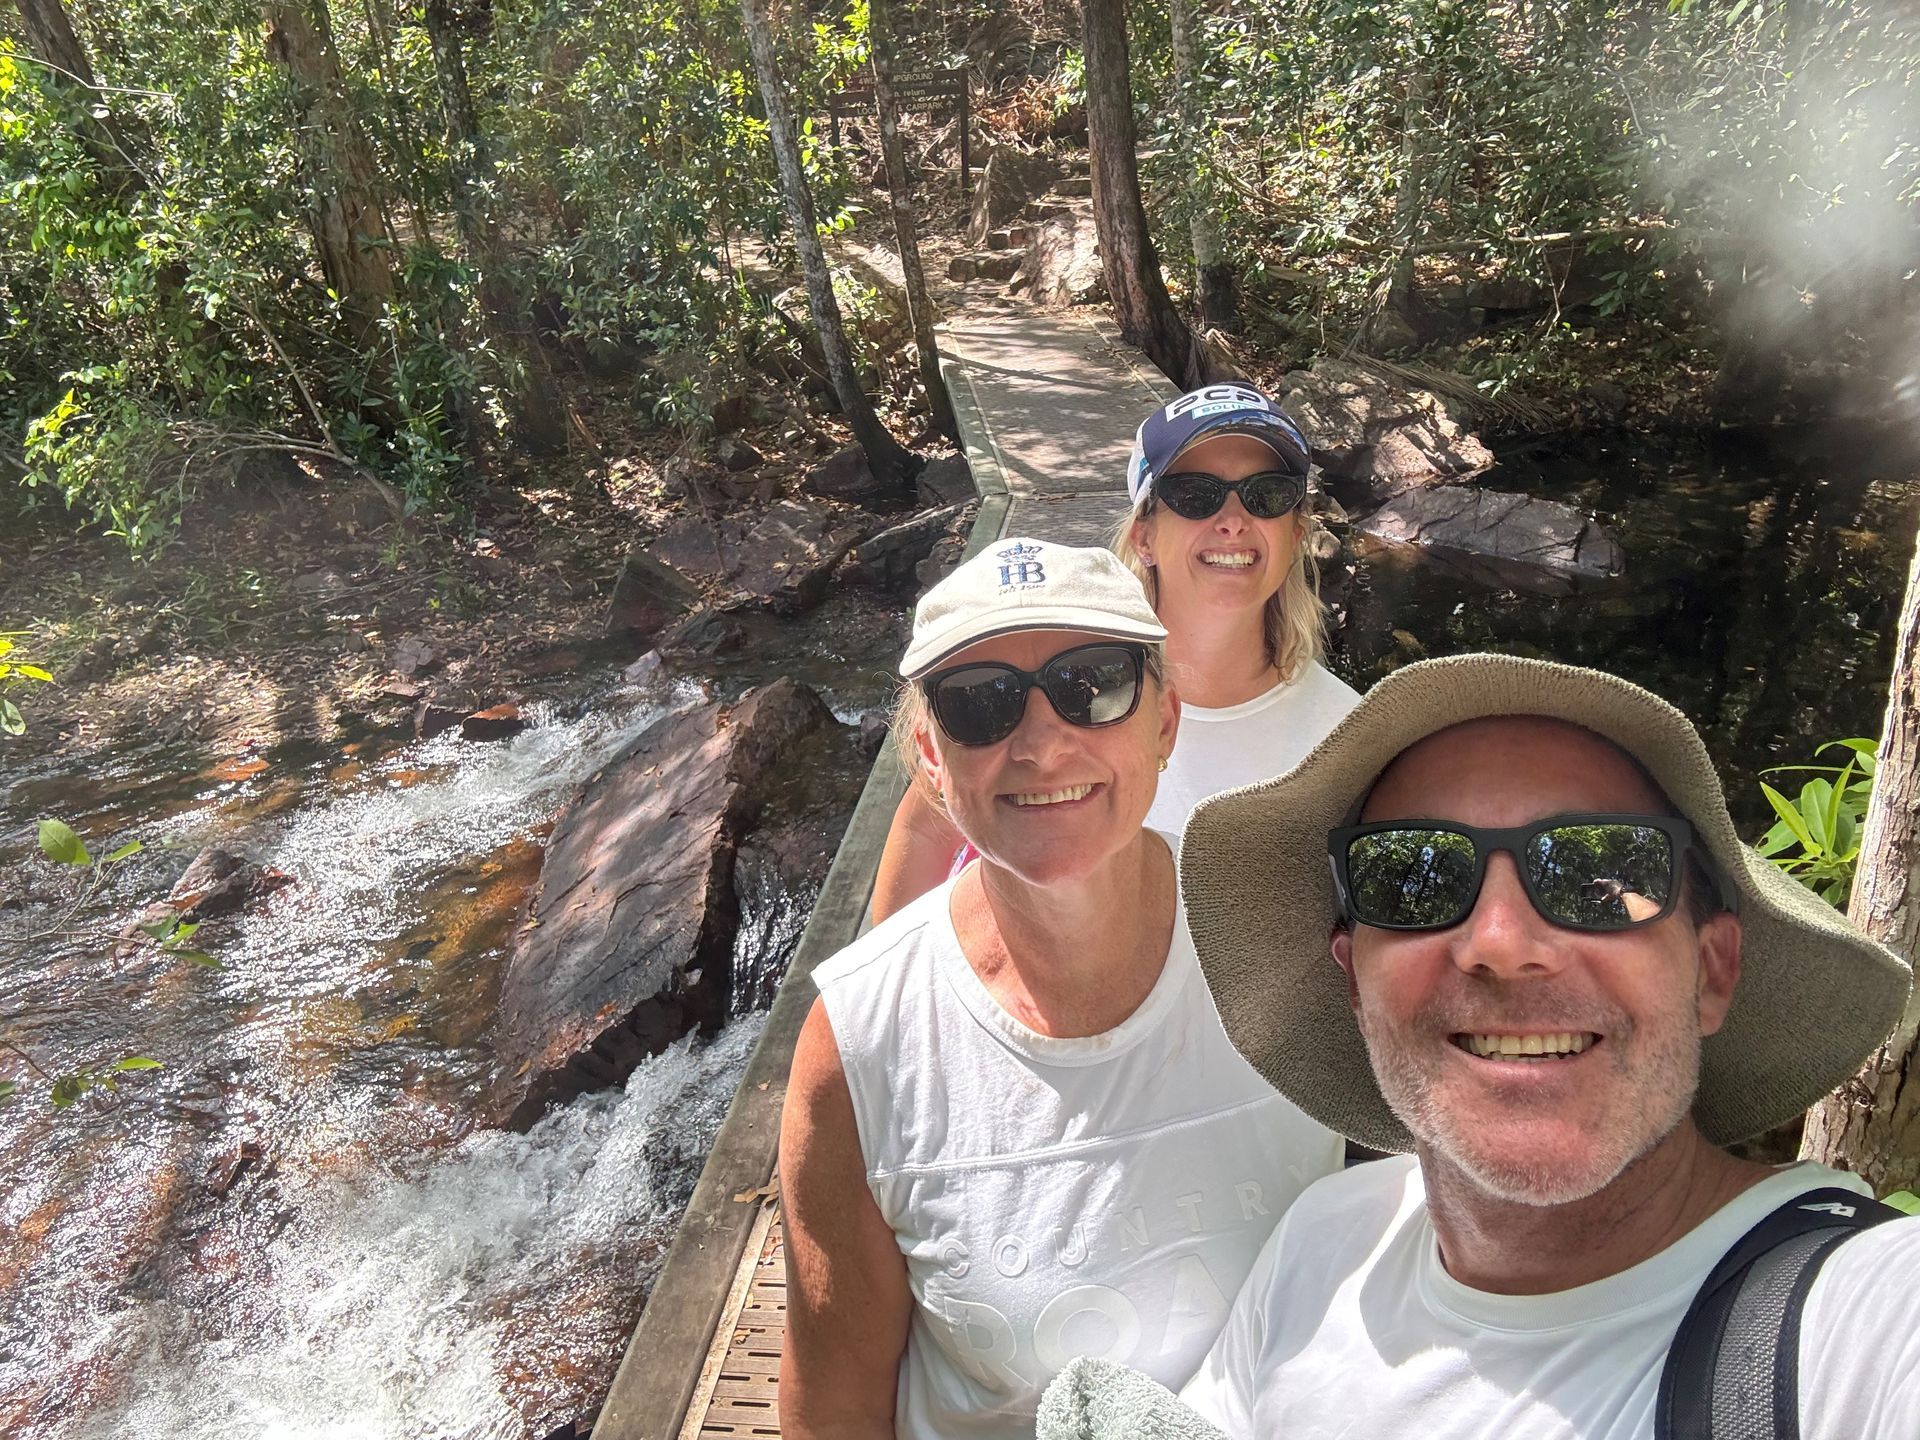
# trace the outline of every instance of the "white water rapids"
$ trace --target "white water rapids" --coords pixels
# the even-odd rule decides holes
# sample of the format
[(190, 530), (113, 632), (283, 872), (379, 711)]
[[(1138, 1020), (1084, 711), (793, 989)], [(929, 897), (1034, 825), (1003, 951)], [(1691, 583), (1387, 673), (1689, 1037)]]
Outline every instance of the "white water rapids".
[[(676, 1177), (661, 1176), (651, 1150), (671, 1134), (668, 1162), (697, 1163), (717, 1126), (761, 1026), (757, 1017), (736, 1022), (710, 1047), (683, 1042), (636, 1071), (623, 1094), (581, 1097), (522, 1136), (498, 1132), (473, 1135), (412, 1179), (381, 1177), (314, 1196), (300, 1227), (272, 1245), (267, 1303), (255, 1307), (247, 1333), (235, 1336), (161, 1301), (112, 1318), (141, 1334), (133, 1393), (76, 1431), (90, 1440), (136, 1435), (152, 1440), (198, 1440), (215, 1435), (283, 1440), (444, 1440), (523, 1436), (527, 1425), (510, 1367), (527, 1350), (515, 1333), (529, 1315), (563, 1322), (540, 1348), (576, 1341), (604, 1352), (617, 1317), (566, 1315), (594, 1270), (617, 1266), (629, 1296), (651, 1277), (685, 1197)], [(596, 1353), (573, 1357), (590, 1369)], [(664, 1204), (658, 1186), (672, 1181)]]
[(761, 1024), (748, 1016), (709, 1044), (686, 1040), (641, 1066), (623, 1091), (584, 1097), (550, 1114), (526, 1135), (472, 1128), (471, 1105), (495, 1079), (484, 1040), (517, 899), (537, 860), (537, 835), (567, 793), (660, 716), (699, 697), (691, 687), (669, 696), (619, 691), (577, 715), (531, 704), (525, 733), (490, 746), (446, 736), (343, 765), (341, 756), (205, 786), (186, 809), (132, 832), (154, 852), (130, 865), (114, 899), (129, 910), (180, 868), (157, 847), (217, 842), (291, 874), (295, 881), (218, 947), (219, 971), (149, 964), (120, 969), (91, 946), (51, 944), (0, 967), (0, 1035), (59, 1070), (126, 1053), (161, 1059), (113, 1108), (52, 1112), (37, 1098), (0, 1109), (0, 1431), (19, 1440), (114, 1437), (375, 1440), (543, 1436), (596, 1405)]

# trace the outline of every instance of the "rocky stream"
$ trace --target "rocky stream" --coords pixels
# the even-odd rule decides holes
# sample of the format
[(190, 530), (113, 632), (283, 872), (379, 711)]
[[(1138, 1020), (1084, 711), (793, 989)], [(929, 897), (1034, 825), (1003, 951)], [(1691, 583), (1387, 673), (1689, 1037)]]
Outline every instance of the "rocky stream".
[[(920, 513), (879, 518), (850, 506), (864, 483), (856, 456), (807, 496), (689, 514), (628, 557), (611, 594), (610, 629), (634, 642), (475, 708), (436, 706), (425, 685), (410, 720), (255, 746), (209, 765), (165, 732), (82, 755), (53, 748), (9, 765), (0, 789), (0, 1040), (53, 1074), (133, 1053), (163, 1066), (64, 1110), (23, 1094), (0, 1112), (0, 1430), (13, 1436), (503, 1437), (567, 1435), (596, 1408), (863, 780), (912, 588), (953, 555), (967, 519), (963, 471), (923, 477)], [(1394, 436), (1425, 423), (1342, 389), (1336, 374), (1317, 393), (1319, 434), (1392, 419), (1381, 433), (1322, 453), (1334, 522), (1320, 542), (1335, 625), (1331, 665), (1358, 686), (1420, 655), (1491, 647), (1608, 666), (1652, 686), (1693, 712), (1716, 750), (1744, 824), (1762, 826), (1755, 775), (1839, 735), (1873, 734), (1920, 495), (1912, 455), (1859, 434), (1604, 435), (1507, 447), (1491, 471), (1465, 435), (1429, 434), (1397, 461)], [(69, 877), (33, 852), (33, 823), (56, 813), (90, 838), (144, 843), (79, 914)], [(172, 888), (218, 969), (111, 941)], [(725, 487), (724, 465), (687, 484)]]

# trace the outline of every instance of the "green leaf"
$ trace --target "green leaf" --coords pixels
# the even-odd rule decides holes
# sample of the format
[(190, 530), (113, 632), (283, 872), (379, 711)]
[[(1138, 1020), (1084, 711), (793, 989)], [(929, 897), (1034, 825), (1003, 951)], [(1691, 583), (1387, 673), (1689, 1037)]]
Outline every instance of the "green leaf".
[(1802, 786), (1798, 800), (1798, 807), (1816, 843), (1810, 847), (1826, 852), (1834, 849), (1834, 834), (1835, 792), (1832, 782), (1822, 779), (1813, 779)]
[(18, 1083), (14, 1081), (0, 1081), (0, 1102), (4, 1102), (12, 1099), (18, 1089)]
[(145, 1056), (131, 1056), (119, 1060), (108, 1068), (113, 1071), (120, 1072), (152, 1070), (162, 1068), (161, 1062)]
[(170, 917), (154, 921), (140, 924), (136, 928), (142, 933), (157, 941), (162, 941), (172, 933), (178, 922)]
[(41, 850), (48, 858), (58, 863), (82, 867), (93, 864), (92, 858), (76, 833), (65, 823), (55, 818), (41, 821), (38, 830), (38, 843)]
[(26, 728), (24, 717), (14, 702), (0, 697), (0, 731), (16, 736), (24, 733)]
[(211, 969), (221, 969), (222, 965), (218, 959), (202, 951), (187, 949), (167, 951), (168, 953), (194, 966)]
[(64, 1108), (71, 1105), (81, 1097), (90, 1086), (90, 1078), (83, 1072), (79, 1074), (62, 1076), (53, 1083), (49, 1095), (51, 1103), (57, 1108)]
[(131, 841), (119, 847), (102, 859), (103, 864), (112, 863), (129, 857), (143, 850), (143, 843), (138, 841)]
[(1780, 820), (1804, 849), (1815, 852), (1818, 848), (1800, 812), (1785, 796), (1768, 784), (1761, 782), (1762, 792)]
[(1911, 1191), (1902, 1190), (1883, 1197), (1883, 1202), (1891, 1207), (1910, 1215), (1920, 1215), (1920, 1196)]
[(26, 664), (18, 664), (13, 667), (18, 674), (37, 681), (50, 682), (55, 678), (51, 673), (38, 666)]

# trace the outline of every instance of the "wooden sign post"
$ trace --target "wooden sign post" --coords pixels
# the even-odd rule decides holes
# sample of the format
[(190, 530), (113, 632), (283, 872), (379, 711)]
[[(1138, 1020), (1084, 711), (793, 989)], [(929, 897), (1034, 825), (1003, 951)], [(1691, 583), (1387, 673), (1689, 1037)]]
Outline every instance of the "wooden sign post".
[[(963, 197), (970, 195), (969, 86), (965, 69), (955, 69), (908, 73), (897, 76), (893, 84), (895, 103), (903, 111), (925, 111), (937, 119), (944, 113), (958, 113), (960, 179)], [(828, 107), (831, 140), (837, 148), (842, 144), (840, 118), (874, 114), (874, 91), (870, 82), (852, 84), (829, 98)]]

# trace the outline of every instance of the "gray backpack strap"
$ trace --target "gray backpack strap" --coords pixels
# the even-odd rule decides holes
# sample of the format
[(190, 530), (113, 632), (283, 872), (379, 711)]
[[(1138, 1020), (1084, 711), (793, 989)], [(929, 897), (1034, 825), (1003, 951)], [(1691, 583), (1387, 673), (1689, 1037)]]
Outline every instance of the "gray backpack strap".
[(1800, 1320), (1806, 1297), (1821, 1266), (1836, 1247), (1858, 1231), (1902, 1213), (1854, 1191), (1825, 1187), (1794, 1197), (1759, 1222), (1726, 1254), (1702, 1286), (1676, 1332), (1662, 1372), (1655, 1414), (1655, 1440), (1799, 1440), (1798, 1367)]

